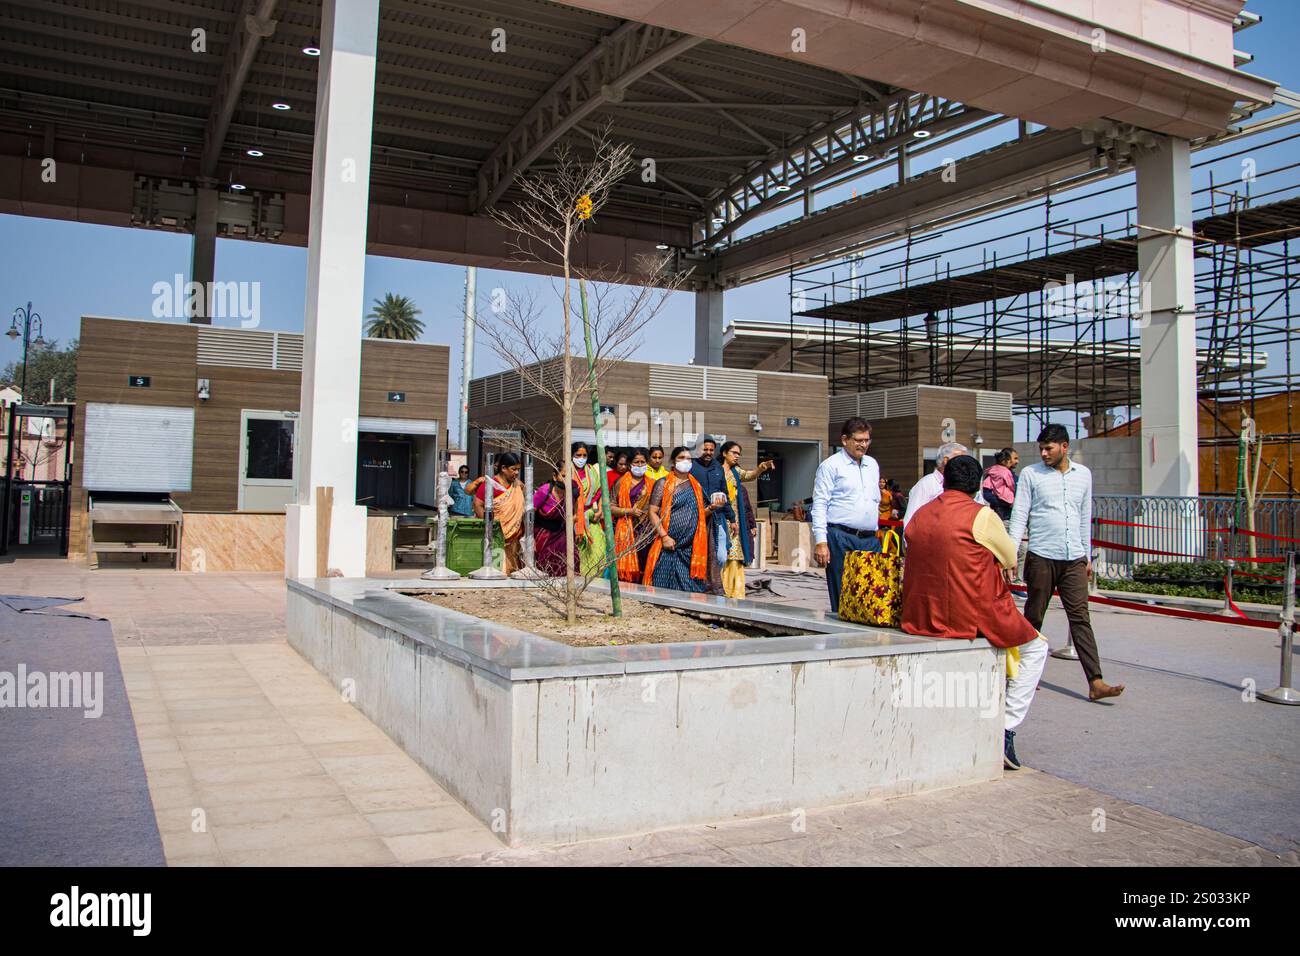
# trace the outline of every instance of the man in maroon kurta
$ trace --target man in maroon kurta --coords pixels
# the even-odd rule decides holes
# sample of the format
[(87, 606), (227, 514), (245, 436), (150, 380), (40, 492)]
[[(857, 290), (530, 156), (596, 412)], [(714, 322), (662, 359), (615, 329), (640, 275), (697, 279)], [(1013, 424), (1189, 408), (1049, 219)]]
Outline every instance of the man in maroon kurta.
[(1017, 609), (1001, 568), (1015, 568), (1017, 550), (995, 512), (972, 499), (981, 479), (981, 468), (971, 456), (961, 456), (948, 462), (944, 475), (945, 492), (916, 512), (905, 530), (907, 548), (903, 587), (903, 630), (911, 634), (954, 639), (984, 638), (998, 648), (1018, 648), (1017, 660), (1008, 661), (1008, 681), (1005, 714), (1004, 763), (1011, 770), (1019, 767), (1014, 750), (1015, 728), (1023, 721), (1046, 660), (1047, 642)]

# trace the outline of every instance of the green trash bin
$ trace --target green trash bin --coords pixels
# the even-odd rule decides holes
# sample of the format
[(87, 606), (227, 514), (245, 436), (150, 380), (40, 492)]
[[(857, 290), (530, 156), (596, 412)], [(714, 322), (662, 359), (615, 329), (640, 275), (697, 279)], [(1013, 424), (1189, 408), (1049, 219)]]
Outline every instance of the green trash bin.
[[(484, 519), (472, 517), (455, 517), (448, 519), (446, 547), (446, 567), (462, 575), (466, 575), (482, 567), (483, 525)], [(493, 520), (493, 566), (503, 571), (504, 539), (499, 522)]]

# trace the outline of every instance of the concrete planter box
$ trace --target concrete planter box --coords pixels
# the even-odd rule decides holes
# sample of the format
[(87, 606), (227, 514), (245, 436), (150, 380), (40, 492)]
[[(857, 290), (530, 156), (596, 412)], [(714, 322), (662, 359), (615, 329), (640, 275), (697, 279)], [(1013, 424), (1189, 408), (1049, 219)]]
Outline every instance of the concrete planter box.
[[(288, 581), (289, 642), (334, 683), (355, 682), (355, 703), (453, 795), (511, 845), (569, 841), (834, 804), (995, 779), (1001, 774), (1003, 660), (986, 641), (940, 641), (849, 625), (821, 613), (759, 603), (625, 586), (627, 597), (815, 632), (807, 635), (677, 644), (576, 648), (423, 602), (390, 589), (431, 590), (434, 582), (336, 578)], [(992, 689), (992, 701), (922, 700), (919, 688), (936, 674)], [(520, 582), (439, 582), (436, 588), (521, 586)], [(896, 680), (919, 692), (896, 695)]]

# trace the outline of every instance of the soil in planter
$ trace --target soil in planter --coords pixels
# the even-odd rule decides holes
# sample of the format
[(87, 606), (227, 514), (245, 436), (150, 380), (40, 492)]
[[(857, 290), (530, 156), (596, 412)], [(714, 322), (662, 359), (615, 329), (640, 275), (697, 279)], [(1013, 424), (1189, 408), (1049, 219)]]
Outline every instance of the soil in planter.
[(812, 633), (792, 628), (780, 628), (718, 616), (681, 611), (624, 598), (622, 619), (611, 617), (609, 596), (599, 594), (585, 595), (580, 599), (577, 624), (570, 626), (533, 592), (521, 589), (456, 589), (443, 591), (404, 591), (400, 592), (430, 603), (522, 630), (572, 646), (585, 647), (636, 644), (653, 644), (742, 639), (768, 636)]

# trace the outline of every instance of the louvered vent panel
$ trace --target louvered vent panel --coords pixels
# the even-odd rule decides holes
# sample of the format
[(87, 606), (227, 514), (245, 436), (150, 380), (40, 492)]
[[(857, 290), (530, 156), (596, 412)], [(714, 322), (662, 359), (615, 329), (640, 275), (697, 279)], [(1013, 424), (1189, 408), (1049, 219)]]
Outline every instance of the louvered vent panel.
[(1000, 421), (1012, 419), (1012, 394), (1007, 392), (979, 391), (976, 398), (976, 417), (981, 420)]
[(508, 371), (501, 374), (501, 401), (506, 402), (517, 401), (521, 396), (521, 390), (522, 382), (520, 374), (516, 371)]
[(758, 383), (757, 374), (752, 371), (716, 368), (702, 369), (705, 387), (705, 399), (712, 401), (723, 401), (748, 404), (758, 404)]
[(700, 367), (686, 366), (651, 365), (649, 369), (649, 392), (651, 397), (680, 399), (700, 401), (704, 399), (704, 369)]
[(555, 360), (548, 365), (544, 370), (542, 380), (545, 388), (553, 392), (560, 392), (563, 387), (563, 362), (559, 360)]
[(868, 393), (864, 393), (859, 396), (859, 407), (858, 414), (870, 421), (886, 418), (886, 393), (882, 390)]
[(197, 354), (198, 364), (234, 367), (273, 369), (274, 333), (250, 330), (206, 327), (198, 329)]
[(487, 404), (486, 399), (486, 379), (476, 379), (471, 381), (469, 391), (469, 402), (471, 406), (481, 407)]
[(282, 333), (276, 333), (276, 347), (275, 368), (282, 370), (290, 370), (301, 371), (303, 366), (304, 348), (304, 335), (296, 333)]
[(892, 418), (915, 416), (918, 412), (918, 389), (914, 386), (909, 386), (887, 390), (885, 402), (885, 413), (883, 417)]
[(837, 425), (850, 418), (858, 415), (858, 403), (859, 395), (840, 395), (829, 397), (829, 416), (832, 420), (832, 425)]

